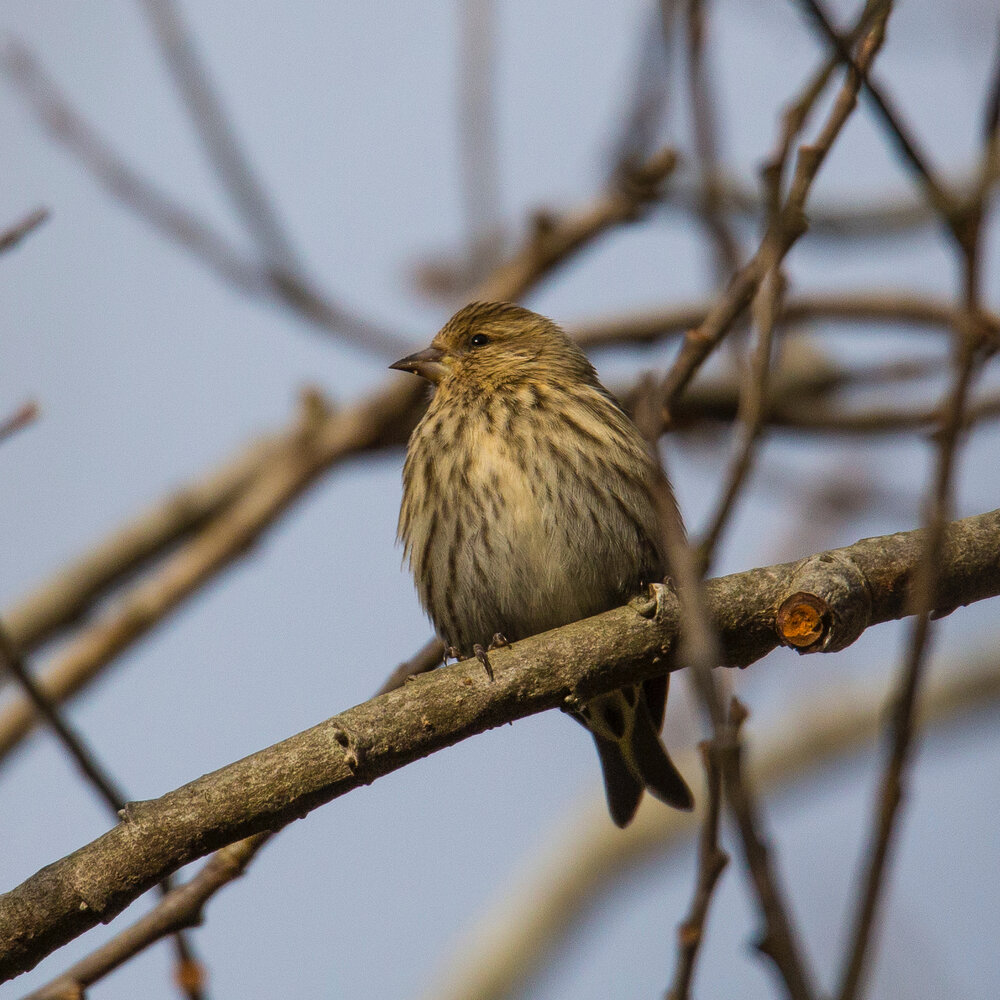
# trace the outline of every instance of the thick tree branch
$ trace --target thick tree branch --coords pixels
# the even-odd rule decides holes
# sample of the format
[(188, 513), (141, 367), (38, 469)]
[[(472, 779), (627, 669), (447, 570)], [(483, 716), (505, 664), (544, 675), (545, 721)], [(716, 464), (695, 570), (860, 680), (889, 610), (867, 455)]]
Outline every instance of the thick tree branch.
[[(488, 684), (477, 661), (465, 661), (431, 673), (154, 800), (130, 804), (117, 828), (46, 868), (0, 898), (0, 976), (7, 979), (34, 966), (40, 959), (98, 922), (107, 921), (171, 871), (226, 844), (285, 825), (322, 804), (471, 735), (538, 712), (568, 704), (677, 667), (678, 606), (672, 594), (660, 588), (656, 614), (648, 619), (632, 605), (514, 644), (491, 655), (497, 680)], [(831, 650), (850, 644), (869, 626), (907, 615), (909, 581), (922, 553), (922, 532), (908, 532), (861, 541), (803, 562), (762, 568), (710, 581), (706, 586), (709, 608), (718, 631), (725, 665), (745, 667), (783, 641), (776, 625), (776, 610), (807, 581), (821, 606), (818, 638), (806, 649)], [(951, 523), (946, 534), (934, 604), (939, 614), (1000, 593), (1000, 514), (1000, 510)]]

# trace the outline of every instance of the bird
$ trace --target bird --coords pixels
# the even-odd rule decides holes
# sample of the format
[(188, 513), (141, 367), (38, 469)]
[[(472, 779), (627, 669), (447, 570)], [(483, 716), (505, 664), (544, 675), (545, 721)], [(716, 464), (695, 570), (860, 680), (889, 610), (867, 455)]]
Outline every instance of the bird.
[[(421, 601), (446, 649), (463, 658), (478, 655), (490, 671), (487, 650), (621, 606), (664, 578), (669, 569), (653, 491), (662, 471), (634, 422), (600, 381), (591, 362), (555, 322), (526, 308), (507, 302), (473, 302), (452, 315), (427, 348), (396, 361), (390, 368), (423, 376), (433, 387), (428, 407), (408, 440), (398, 532)], [(592, 733), (600, 759), (610, 816), (620, 828), (631, 822), (645, 790), (677, 809), (692, 810), (694, 797), (660, 740), (668, 688), (667, 674), (590, 699), (570, 713)], [(669, 515), (681, 521), (668, 484), (661, 478), (672, 509)]]

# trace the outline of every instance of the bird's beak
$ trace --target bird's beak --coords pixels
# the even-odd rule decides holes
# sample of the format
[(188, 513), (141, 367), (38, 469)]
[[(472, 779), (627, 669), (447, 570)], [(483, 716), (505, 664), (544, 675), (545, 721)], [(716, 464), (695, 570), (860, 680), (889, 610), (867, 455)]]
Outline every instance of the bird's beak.
[(389, 366), (392, 369), (414, 373), (435, 384), (439, 383), (448, 372), (448, 366), (445, 360), (444, 352), (434, 346), (403, 358)]

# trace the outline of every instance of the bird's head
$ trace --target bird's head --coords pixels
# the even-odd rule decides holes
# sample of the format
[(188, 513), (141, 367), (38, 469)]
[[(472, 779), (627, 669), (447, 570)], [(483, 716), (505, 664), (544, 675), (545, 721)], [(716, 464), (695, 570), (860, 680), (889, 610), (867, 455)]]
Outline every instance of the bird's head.
[(530, 380), (538, 380), (559, 383), (597, 380), (594, 370), (585, 356), (557, 325), (545, 317), (510, 303), (476, 303), (464, 307), (452, 317), (435, 337), (429, 348), (397, 361), (391, 368), (418, 374), (436, 385), (483, 391)]

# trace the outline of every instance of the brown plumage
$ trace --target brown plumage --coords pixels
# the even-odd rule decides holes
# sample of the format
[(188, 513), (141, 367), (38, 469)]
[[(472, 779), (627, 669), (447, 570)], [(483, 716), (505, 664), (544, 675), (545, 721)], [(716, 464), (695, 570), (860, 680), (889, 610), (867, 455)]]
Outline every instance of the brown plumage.
[[(426, 378), (437, 386), (427, 411), (410, 438), (403, 475), (404, 488), (399, 530), (422, 603), (443, 641), (467, 657), (498, 633), (511, 642), (619, 606), (665, 575), (666, 565), (651, 489), (658, 472), (636, 427), (599, 381), (589, 361), (552, 321), (508, 303), (474, 303), (460, 310), (434, 338), (431, 347), (391, 366)], [(622, 827), (633, 817), (644, 788), (671, 805), (689, 810), (692, 796), (659, 740), (667, 692), (666, 676), (592, 700), (581, 709), (578, 718), (594, 735), (603, 769), (610, 812)]]

